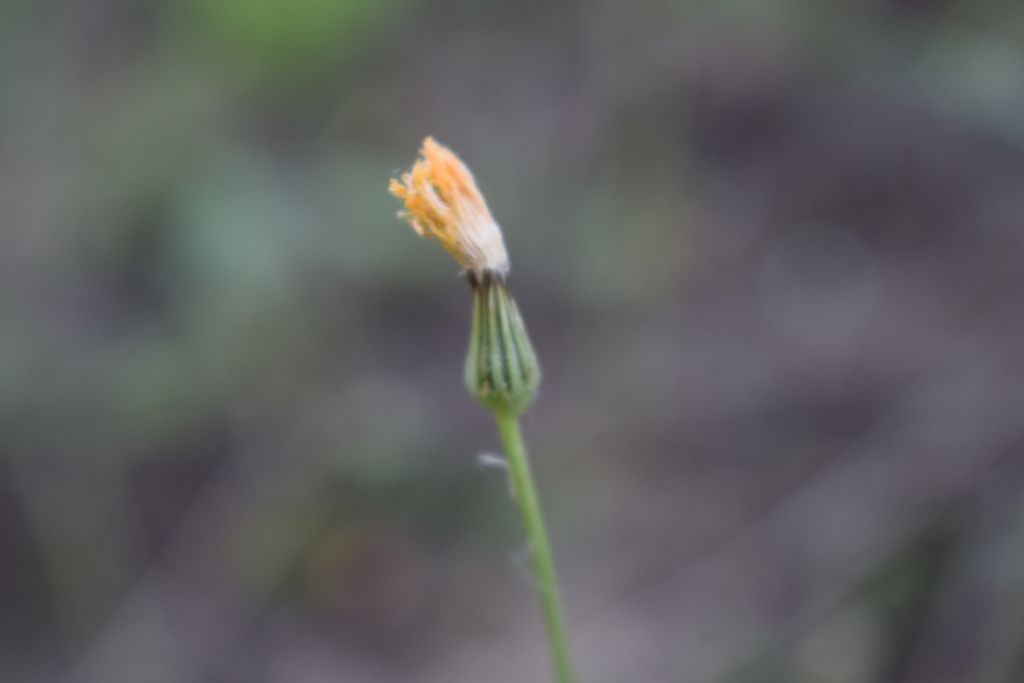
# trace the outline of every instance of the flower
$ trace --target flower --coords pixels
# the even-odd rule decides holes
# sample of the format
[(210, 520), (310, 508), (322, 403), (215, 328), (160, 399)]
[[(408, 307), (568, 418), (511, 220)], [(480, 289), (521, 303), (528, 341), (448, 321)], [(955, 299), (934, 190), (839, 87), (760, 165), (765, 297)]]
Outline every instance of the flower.
[(404, 201), (405, 208), (398, 216), (407, 220), (419, 235), (434, 237), (464, 267), (474, 298), (470, 347), (465, 366), (464, 378), (469, 391), (489, 409), (519, 416), (533, 402), (541, 379), (541, 369), (517, 305), (507, 286), (508, 258), (500, 229), (494, 220), (469, 170), (450, 149), (427, 137), (424, 141), (418, 159), (411, 170), (390, 182), (389, 191)]
[(428, 136), (423, 143), (419, 158), (410, 171), (402, 174), (400, 179), (391, 179), (389, 191), (404, 202), (405, 209), (397, 215), (406, 220), (419, 235), (435, 237), (453, 257), (477, 279), (488, 273), (504, 276), (509, 270), (509, 262), (501, 231), (491, 214), (467, 166), (448, 148)]

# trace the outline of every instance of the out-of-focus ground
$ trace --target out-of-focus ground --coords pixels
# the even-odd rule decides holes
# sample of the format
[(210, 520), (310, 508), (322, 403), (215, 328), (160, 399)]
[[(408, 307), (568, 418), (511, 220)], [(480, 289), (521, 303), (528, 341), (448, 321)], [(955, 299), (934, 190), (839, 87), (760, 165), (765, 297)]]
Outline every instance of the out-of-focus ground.
[(1024, 674), (1024, 3), (968, 0), (491, 3), (330, 0), (59, 1), (0, 5), (0, 681), (81, 683), (322, 682), (522, 683), (548, 680), (546, 655), (514, 510), (499, 472), (478, 467), (477, 454), (498, 449), (493, 424), (461, 387), (470, 298), (451, 259), (396, 220), (385, 181), (412, 160), (425, 133), (453, 146), (472, 167), (507, 235), (515, 290), (547, 372), (542, 395), (525, 422), (560, 561), (576, 657), (586, 683), (1011, 683)]

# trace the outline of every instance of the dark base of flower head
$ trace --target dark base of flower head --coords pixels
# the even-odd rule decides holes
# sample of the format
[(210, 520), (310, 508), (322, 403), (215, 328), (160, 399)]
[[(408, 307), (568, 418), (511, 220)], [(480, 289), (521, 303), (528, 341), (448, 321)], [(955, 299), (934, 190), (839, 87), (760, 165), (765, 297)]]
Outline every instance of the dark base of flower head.
[(507, 274), (499, 271), (485, 269), (479, 272), (468, 268), (464, 273), (466, 280), (474, 290), (491, 286), (493, 284), (498, 284), (505, 285), (507, 278)]
[(467, 278), (473, 290), (474, 309), (469, 353), (466, 361), (465, 378), (469, 391), (488, 408), (521, 414), (532, 403), (541, 379), (540, 366), (515, 301), (508, 289), (505, 274), (491, 271), (476, 272), (468, 271)]

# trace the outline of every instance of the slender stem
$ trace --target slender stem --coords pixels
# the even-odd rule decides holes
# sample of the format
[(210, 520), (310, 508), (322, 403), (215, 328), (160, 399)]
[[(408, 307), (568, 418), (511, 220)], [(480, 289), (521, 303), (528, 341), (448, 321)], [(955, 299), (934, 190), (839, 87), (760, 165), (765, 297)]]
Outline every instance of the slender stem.
[(558, 683), (572, 683), (574, 679), (555, 567), (536, 487), (532, 475), (528, 457), (521, 435), (518, 417), (513, 413), (499, 410), (495, 413), (516, 497), (522, 513), (538, 588), (541, 607), (544, 617), (551, 655)]

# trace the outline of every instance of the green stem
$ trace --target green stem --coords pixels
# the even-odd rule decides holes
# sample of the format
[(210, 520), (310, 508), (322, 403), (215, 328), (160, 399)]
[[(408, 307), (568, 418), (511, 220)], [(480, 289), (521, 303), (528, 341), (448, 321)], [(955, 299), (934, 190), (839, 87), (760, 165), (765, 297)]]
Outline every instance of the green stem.
[(522, 439), (518, 417), (513, 412), (497, 410), (495, 414), (502, 441), (515, 494), (521, 510), (538, 588), (541, 607), (544, 617), (551, 655), (558, 683), (572, 683), (574, 678), (554, 563), (538, 495), (531, 471), (528, 456)]

